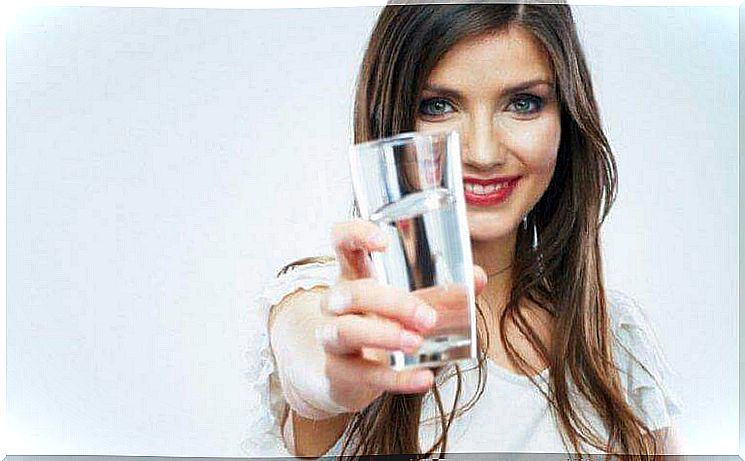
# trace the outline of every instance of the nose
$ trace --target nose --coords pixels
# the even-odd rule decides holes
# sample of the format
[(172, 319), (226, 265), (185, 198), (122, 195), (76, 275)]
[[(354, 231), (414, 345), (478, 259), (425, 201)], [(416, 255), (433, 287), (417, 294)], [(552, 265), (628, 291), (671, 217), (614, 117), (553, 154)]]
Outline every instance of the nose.
[(465, 122), (465, 126), (461, 127), (462, 147), (463, 151), (462, 155), (464, 164), (468, 165), (477, 170), (489, 171), (504, 165), (506, 161), (506, 148), (502, 141), (499, 127), (496, 124), (491, 114), (485, 111), (481, 111)]

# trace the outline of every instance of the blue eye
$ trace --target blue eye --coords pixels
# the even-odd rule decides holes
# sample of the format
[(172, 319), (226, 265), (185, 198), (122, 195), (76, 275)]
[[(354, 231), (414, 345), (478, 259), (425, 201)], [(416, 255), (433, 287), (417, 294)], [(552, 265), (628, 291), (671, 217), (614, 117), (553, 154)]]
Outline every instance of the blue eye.
[(433, 98), (422, 101), (419, 106), (419, 113), (424, 116), (440, 116), (449, 113), (453, 111), (453, 106), (447, 100), (440, 98)]
[(518, 95), (509, 106), (513, 108), (513, 110), (519, 114), (526, 115), (534, 114), (542, 109), (544, 105), (542, 98), (532, 95), (527, 94), (523, 95)]

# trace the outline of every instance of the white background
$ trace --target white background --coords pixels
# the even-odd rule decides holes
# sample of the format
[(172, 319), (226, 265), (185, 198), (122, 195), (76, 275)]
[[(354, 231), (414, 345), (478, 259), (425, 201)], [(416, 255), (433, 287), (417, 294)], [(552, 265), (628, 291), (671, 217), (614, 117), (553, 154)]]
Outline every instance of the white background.
[[(260, 326), (249, 324), (247, 313), (261, 284), (288, 260), (328, 251), (328, 227), (346, 214), (350, 199), (346, 150), (349, 142), (352, 88), (361, 53), (378, 8), (267, 10), (69, 8), (36, 9), (19, 16), (7, 35), (7, 413), (11, 441), (8, 454), (111, 454), (193, 456), (242, 456), (240, 445), (249, 418), (246, 347)], [(607, 132), (620, 166), (620, 197), (605, 228), (606, 273), (609, 285), (625, 291), (644, 303), (676, 372), (673, 385), (686, 406), (680, 425), (691, 454), (736, 454), (738, 435), (737, 283), (738, 277), (737, 8), (575, 6)]]

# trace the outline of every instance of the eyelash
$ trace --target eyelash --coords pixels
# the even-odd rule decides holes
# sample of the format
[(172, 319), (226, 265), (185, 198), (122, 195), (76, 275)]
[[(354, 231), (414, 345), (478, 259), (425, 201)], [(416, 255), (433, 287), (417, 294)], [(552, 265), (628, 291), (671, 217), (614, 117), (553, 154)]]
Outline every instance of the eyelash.
[[(508, 107), (513, 106), (516, 102), (525, 101), (535, 104), (533, 109), (526, 111), (515, 111), (520, 115), (533, 115), (541, 111), (545, 104), (544, 99), (536, 95), (524, 93), (526, 94), (519, 94), (512, 98)], [(447, 99), (439, 97), (435, 97), (433, 98), (425, 99), (420, 103), (418, 113), (423, 117), (436, 118), (445, 115), (450, 112), (432, 113), (428, 113), (427, 106), (437, 103), (445, 103), (454, 111), (454, 105)]]

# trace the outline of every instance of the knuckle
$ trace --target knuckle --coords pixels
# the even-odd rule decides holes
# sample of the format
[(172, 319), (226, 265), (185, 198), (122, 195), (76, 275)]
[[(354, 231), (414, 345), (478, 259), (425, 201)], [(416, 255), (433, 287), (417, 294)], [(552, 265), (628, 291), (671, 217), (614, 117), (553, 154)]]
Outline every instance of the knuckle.
[(404, 373), (395, 373), (392, 379), (393, 382), (392, 387), (397, 390), (400, 390), (406, 388), (409, 380), (407, 375)]
[(398, 344), (400, 342), (401, 336), (404, 330), (401, 324), (394, 320), (390, 319), (381, 319), (379, 332), (379, 336), (386, 339), (387, 341)]
[(375, 279), (368, 277), (364, 278), (361, 278), (349, 281), (347, 286), (351, 295), (353, 305), (358, 308), (366, 309), (370, 309), (372, 304), (371, 300), (375, 297), (376, 292), (379, 290), (378, 283)]
[(339, 317), (340, 323), (338, 338), (338, 344), (345, 349), (357, 349), (365, 344), (365, 332), (370, 329), (365, 320), (359, 316), (354, 314), (350, 314)]
[(382, 322), (377, 322), (373, 327), (369, 329), (367, 334), (369, 337), (368, 345), (372, 347), (391, 349), (398, 349), (400, 344), (400, 336), (392, 330), (391, 326), (390, 326)]
[(413, 295), (408, 294), (404, 299), (403, 303), (402, 311), (403, 315), (408, 319), (415, 319), (417, 312), (419, 308), (423, 303), (420, 299)]
[(341, 313), (355, 304), (355, 299), (352, 287), (347, 281), (340, 280), (325, 291), (324, 295), (321, 300), (321, 312), (327, 315), (336, 315)]
[(381, 324), (381, 333), (391, 336), (398, 336), (402, 332), (404, 328), (404, 324), (400, 320), (396, 318), (383, 317), (379, 319)]
[(335, 344), (337, 347), (344, 348), (348, 347), (351, 345), (349, 328), (346, 322), (337, 322), (337, 328), (336, 333)]
[(376, 302), (383, 308), (390, 309), (397, 306), (400, 302), (405, 291), (397, 287), (379, 283), (376, 279), (370, 279), (366, 283), (365, 287), (369, 292), (374, 294)]
[(333, 346), (338, 340), (339, 333), (339, 329), (338, 324), (332, 321), (324, 324), (316, 328), (315, 332), (317, 341), (322, 345), (325, 350), (328, 350), (328, 348)]
[(375, 295), (376, 292), (380, 291), (377, 281), (373, 279), (368, 277), (355, 280), (354, 291), (358, 299), (368, 298)]
[(388, 310), (392, 309), (399, 301), (398, 288), (387, 285), (377, 285), (377, 291), (376, 293), (378, 302), (380, 303), (382, 307)]
[(402, 289), (397, 289), (391, 293), (391, 303), (395, 303), (398, 312), (402, 317), (407, 317), (415, 311), (418, 298), (407, 291)]

